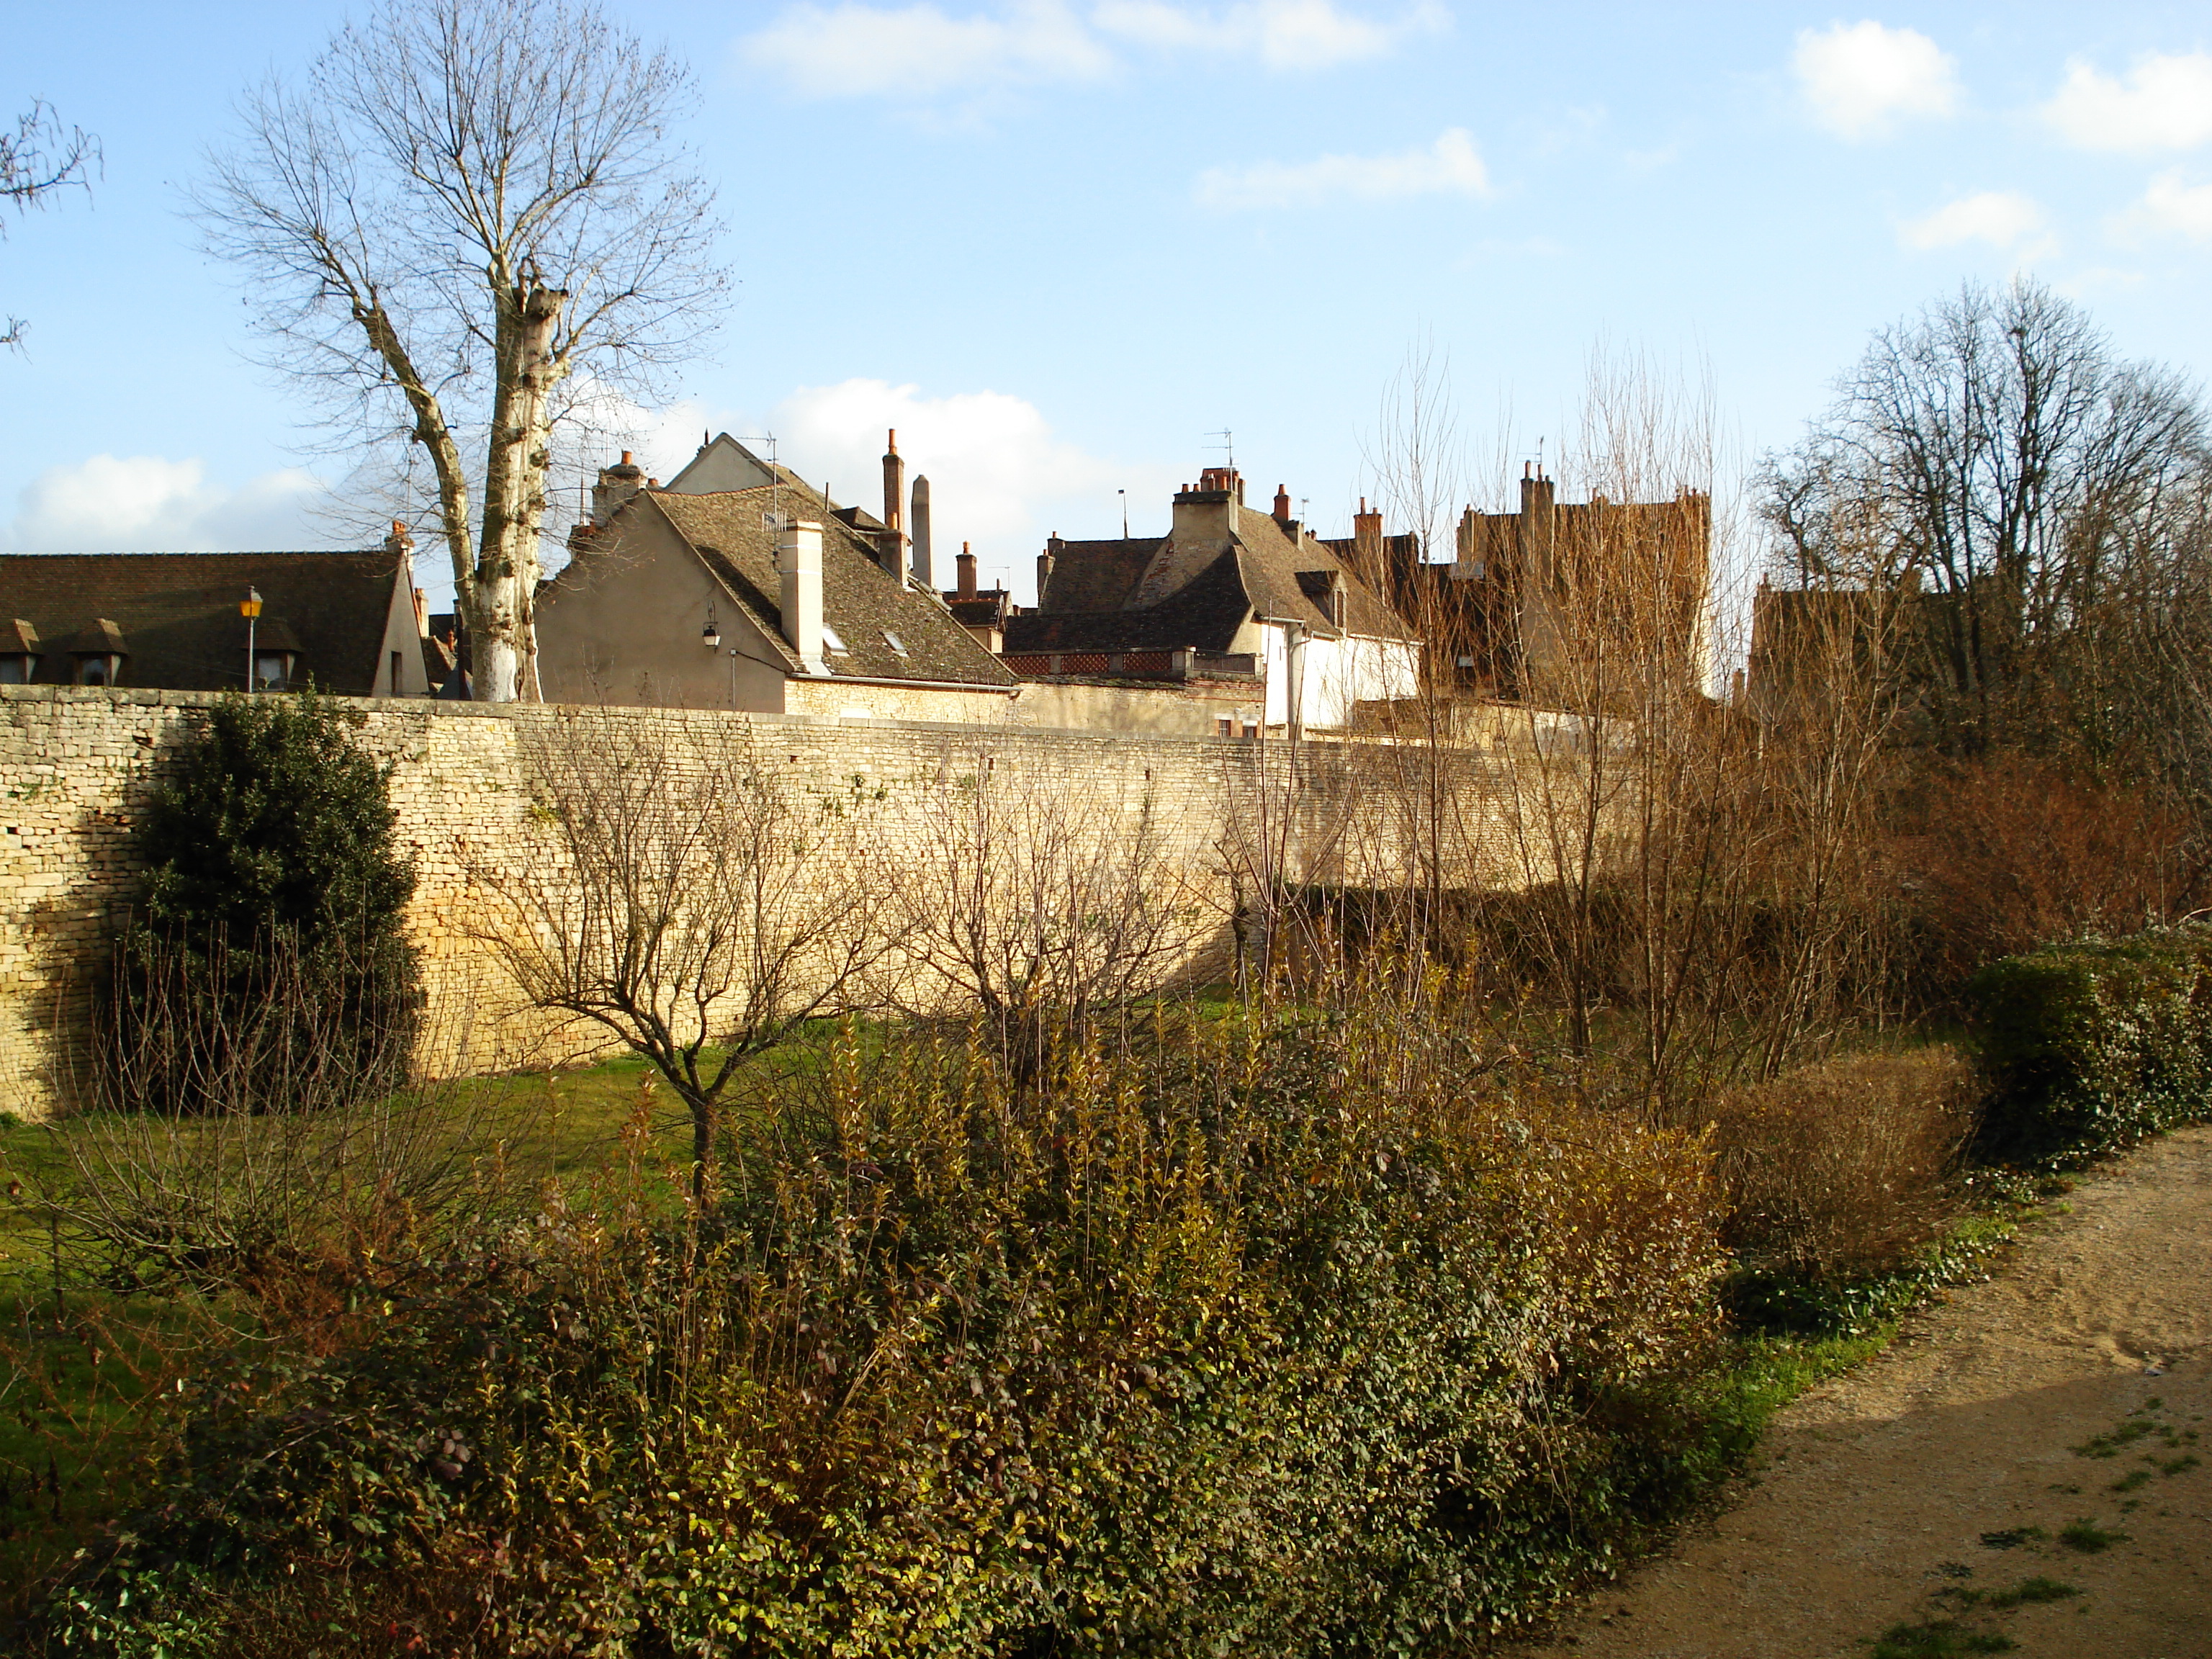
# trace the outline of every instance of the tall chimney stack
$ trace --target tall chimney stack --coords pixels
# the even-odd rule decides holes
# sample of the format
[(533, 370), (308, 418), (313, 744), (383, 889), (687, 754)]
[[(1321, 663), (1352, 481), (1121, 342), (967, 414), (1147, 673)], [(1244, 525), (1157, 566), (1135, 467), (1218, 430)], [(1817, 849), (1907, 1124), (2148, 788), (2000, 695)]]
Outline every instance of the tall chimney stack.
[(1285, 486), (1279, 484), (1275, 494), (1273, 515), (1279, 524), (1287, 526), (1291, 521), (1291, 503)]
[(930, 488), (927, 475), (916, 475), (911, 491), (912, 571), (916, 580), (923, 589), (933, 588)]
[(904, 526), (905, 465), (896, 447), (896, 428), (887, 430), (887, 448), (883, 459), (884, 503), (882, 519), (886, 529), (878, 534), (878, 560), (882, 568), (904, 584), (906, 560), (906, 538)]
[(963, 542), (963, 550), (957, 560), (957, 599), (972, 599), (977, 597), (977, 565), (975, 557), (969, 550), (969, 544)]
[(1040, 611), (1045, 607), (1047, 591), (1056, 564), (1057, 553), (1063, 544), (1055, 532), (1048, 541), (1045, 550), (1037, 556), (1036, 606)]
[(785, 527), (779, 540), (780, 605), (783, 634), (809, 674), (826, 675), (829, 672), (823, 659), (823, 526), (815, 521), (796, 521)]
[(1367, 580), (1374, 580), (1381, 570), (1382, 544), (1382, 518), (1379, 510), (1370, 511), (1366, 498), (1362, 497), (1353, 520), (1355, 557), (1359, 566), (1359, 574)]

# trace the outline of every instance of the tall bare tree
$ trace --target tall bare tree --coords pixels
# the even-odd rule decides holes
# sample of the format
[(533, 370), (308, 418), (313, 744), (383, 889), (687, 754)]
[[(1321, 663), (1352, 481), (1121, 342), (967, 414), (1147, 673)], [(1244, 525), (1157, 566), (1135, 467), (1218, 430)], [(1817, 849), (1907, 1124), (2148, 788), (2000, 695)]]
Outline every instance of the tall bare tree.
[(210, 246), (244, 270), (279, 362), (330, 398), (336, 421), (369, 442), (400, 436), (426, 453), (436, 484), (435, 526), (449, 551), (480, 701), (535, 697), (533, 604), (555, 430), (578, 383), (644, 395), (711, 324), (726, 283), (709, 261), (712, 195), (669, 131), (696, 97), (687, 69), (613, 27), (588, 0), (385, 0), (362, 25), (343, 27), (296, 85), (273, 77), (245, 95), (239, 141), (215, 158), (196, 198)]
[[(88, 189), (88, 173), (99, 165), (101, 155), (99, 139), (79, 128), (64, 129), (51, 106), (37, 100), (28, 112), (18, 118), (14, 133), (0, 131), (0, 200), (21, 212), (46, 204), (58, 192), (71, 187)], [(0, 336), (0, 345), (21, 349), (27, 325), (22, 319), (9, 317)], [(0, 236), (5, 234), (5, 218), (0, 218)]]
[[(1921, 701), (1931, 741), (1960, 753), (2095, 735), (2118, 708), (2147, 706), (2143, 667), (2156, 660), (2186, 666), (2194, 653), (2121, 644), (2148, 622), (2190, 611), (2203, 581), (2208, 428), (2197, 390), (2169, 369), (2121, 359), (2083, 310), (2038, 284), (2023, 279), (1997, 291), (1974, 284), (1881, 334), (1842, 384), (1838, 401), (1795, 449), (1769, 463), (1762, 507), (1785, 547), (1785, 575), (1796, 582), (1919, 591)], [(2161, 739), (2142, 720), (2132, 733), (2105, 732), (2106, 740)]]

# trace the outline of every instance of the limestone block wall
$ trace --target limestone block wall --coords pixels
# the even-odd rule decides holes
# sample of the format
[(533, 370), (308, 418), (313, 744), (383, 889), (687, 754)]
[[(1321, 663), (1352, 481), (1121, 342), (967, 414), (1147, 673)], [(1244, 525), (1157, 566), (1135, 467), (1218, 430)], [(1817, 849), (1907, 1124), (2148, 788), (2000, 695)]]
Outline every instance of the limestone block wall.
[[(883, 803), (881, 842), (854, 855), (905, 859), (906, 879), (928, 879), (929, 817), (951, 781), (984, 777), (1081, 808), (1082, 832), (1110, 851), (1145, 810), (1178, 887), (1212, 916), (1208, 949), (1223, 961), (1238, 900), (1270, 878), (1390, 884), (1408, 875), (1412, 847), (1438, 822), (1480, 822), (1500, 797), (1501, 762), (1474, 755), (1434, 758), (1388, 744), (1307, 743), (1294, 757), (1282, 744), (1043, 729), (1006, 724), (1005, 698), (978, 699), (972, 724), (852, 718), (847, 710), (810, 715), (431, 703), (417, 700), (349, 700), (365, 745), (391, 762), (399, 836), (418, 876), (408, 922), (424, 962), (434, 1066), (451, 1072), (489, 1071), (580, 1058), (602, 1041), (590, 1032), (555, 1027), (522, 1006), (514, 985), (489, 963), (479, 938), (487, 898), (471, 873), (544, 855), (532, 829), (531, 736), (558, 742), (564, 719), (612, 722), (644, 738), (672, 723), (745, 743), (800, 787), (823, 793), (861, 787)], [(142, 875), (131, 855), (131, 829), (168, 755), (216, 699), (203, 694), (66, 687), (0, 687), (0, 1110), (40, 1116), (65, 1098), (91, 991)], [(1471, 853), (1452, 870), (1453, 879), (1489, 878)]]

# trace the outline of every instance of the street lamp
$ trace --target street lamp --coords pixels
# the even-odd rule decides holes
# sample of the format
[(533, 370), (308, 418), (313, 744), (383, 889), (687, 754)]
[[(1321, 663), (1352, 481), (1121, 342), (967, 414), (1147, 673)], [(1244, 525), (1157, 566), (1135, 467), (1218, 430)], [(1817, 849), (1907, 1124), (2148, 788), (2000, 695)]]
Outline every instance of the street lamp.
[(263, 601), (256, 588), (249, 586), (247, 596), (240, 604), (240, 614), (248, 621), (247, 680), (249, 693), (258, 691), (256, 637), (257, 620), (262, 611)]
[(702, 644), (710, 650), (718, 650), (721, 641), (721, 637), (713, 606), (710, 602), (708, 615), (702, 634)]

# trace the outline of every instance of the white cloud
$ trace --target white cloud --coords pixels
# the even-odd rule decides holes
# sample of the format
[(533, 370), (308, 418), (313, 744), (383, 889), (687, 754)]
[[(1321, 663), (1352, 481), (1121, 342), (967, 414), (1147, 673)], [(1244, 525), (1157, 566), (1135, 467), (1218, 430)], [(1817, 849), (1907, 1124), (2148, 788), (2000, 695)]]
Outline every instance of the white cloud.
[(1797, 36), (1791, 66), (1813, 118), (1820, 125), (1850, 140), (1881, 136), (1900, 118), (1948, 116), (1954, 111), (1959, 97), (1954, 62), (1928, 37), (1909, 28), (1890, 28), (1870, 20), (1851, 24), (1837, 21), (1823, 30), (1802, 30)]
[(48, 468), (22, 489), (4, 544), (11, 550), (35, 552), (264, 550), (319, 546), (327, 539), (309, 528), (314, 510), (326, 499), (322, 482), (299, 468), (268, 472), (234, 489), (207, 483), (202, 460), (99, 454), (76, 465)]
[(1003, 0), (997, 6), (951, 15), (931, 0), (903, 6), (879, 6), (848, 0), (830, 6), (803, 0), (738, 44), (740, 58), (802, 96), (886, 96), (919, 101), (951, 94), (987, 94), (1037, 85), (1100, 80), (1122, 67), (1117, 46), (1171, 53), (1207, 52), (1255, 60), (1273, 70), (1309, 70), (1386, 55), (1409, 36), (1441, 31), (1449, 21), (1437, 0), (1422, 0), (1388, 17), (1346, 11), (1332, 0), (1239, 0), (1222, 8), (1203, 8), (1159, 0), (1100, 0), (1086, 16), (1064, 0)]
[(1449, 15), (1431, 0), (1386, 19), (1347, 13), (1328, 0), (1247, 0), (1216, 10), (1170, 3), (1166, 0), (1102, 0), (1092, 16), (1100, 32), (1139, 45), (1166, 51), (1205, 51), (1254, 57), (1272, 70), (1310, 70), (1386, 56), (1411, 35), (1442, 33), (1449, 25)]
[(2212, 54), (2149, 55), (2138, 59), (2124, 80), (2104, 75), (2087, 62), (2073, 60), (2060, 89), (2041, 113), (2070, 143), (2088, 149), (2142, 152), (2194, 148), (2212, 139)]
[(1111, 55), (1060, 0), (1024, 0), (996, 14), (951, 17), (930, 3), (894, 9), (847, 3), (827, 8), (810, 3), (792, 7), (768, 27), (741, 42), (742, 52), (754, 65), (785, 78), (790, 90), (809, 96), (896, 94), (918, 98), (969, 88), (1100, 78), (1114, 67)]
[(2124, 216), (2129, 227), (2178, 234), (2197, 241), (2212, 240), (2212, 184), (2191, 185), (2185, 183), (2179, 173), (2167, 173), (2152, 180), (2141, 201)]
[(1048, 532), (1064, 528), (1072, 536), (1118, 533), (1118, 488), (1127, 487), (1134, 513), (1158, 517), (1177, 482), (1164, 466), (1122, 466), (1056, 438), (1042, 410), (1020, 397), (988, 390), (928, 397), (917, 386), (859, 377), (830, 386), (799, 388), (775, 408), (768, 426), (779, 437), (779, 458), (817, 484), (828, 483), (837, 501), (880, 510), (880, 464), (886, 429), (895, 428), (912, 477), (924, 474), (931, 480), (934, 556), (940, 585), (950, 587), (961, 542), (973, 542), (987, 584), (1000, 576), (1024, 592), (1033, 585), (1034, 560)]
[(1492, 193), (1486, 168), (1466, 129), (1446, 130), (1431, 146), (1389, 155), (1368, 156), (1329, 155), (1303, 163), (1261, 163), (1246, 168), (1209, 168), (1195, 183), (1193, 192), (1201, 204), (1226, 209), (1260, 210), (1307, 206), (1338, 199), (1380, 200), (1434, 195), (1455, 195), (1480, 198)]
[(2041, 209), (2031, 198), (2014, 191), (1985, 191), (1958, 198), (1899, 227), (1899, 239), (1906, 246), (1934, 250), (1978, 240), (1999, 248), (2009, 248), (2042, 228), (2045, 221)]

